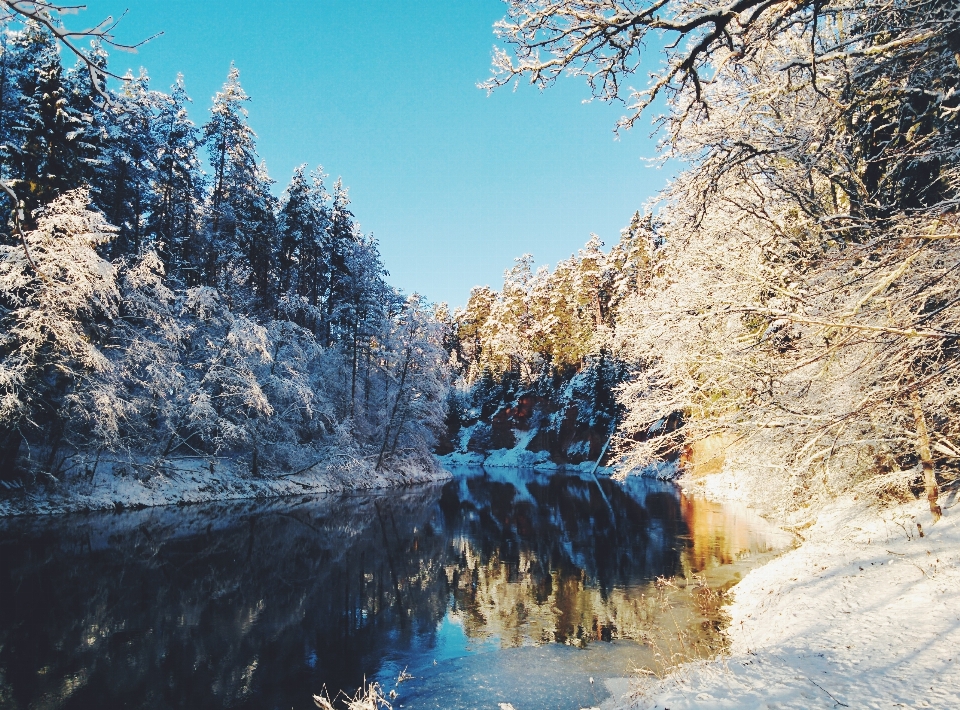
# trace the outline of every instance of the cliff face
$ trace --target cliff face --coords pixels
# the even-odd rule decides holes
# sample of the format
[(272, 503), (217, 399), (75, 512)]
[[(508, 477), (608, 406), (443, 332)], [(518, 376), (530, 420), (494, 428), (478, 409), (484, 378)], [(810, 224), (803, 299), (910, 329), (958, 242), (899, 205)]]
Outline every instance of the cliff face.
[(438, 451), (445, 463), (496, 466), (528, 466), (545, 469), (564, 467), (592, 467), (600, 456), (615, 424), (617, 413), (615, 389), (623, 378), (625, 369), (621, 363), (600, 356), (578, 372), (545, 374), (526, 386), (507, 374), (498, 383), (489, 377), (482, 378), (471, 387), (462, 389), (452, 398), (448, 418), (448, 436)]

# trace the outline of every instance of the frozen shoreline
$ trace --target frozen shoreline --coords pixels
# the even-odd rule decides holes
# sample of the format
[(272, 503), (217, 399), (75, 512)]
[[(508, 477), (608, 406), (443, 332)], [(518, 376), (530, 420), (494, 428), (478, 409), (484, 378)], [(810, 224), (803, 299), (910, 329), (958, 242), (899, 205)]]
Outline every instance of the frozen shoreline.
[[(941, 496), (945, 517), (933, 525), (925, 500), (879, 510), (852, 499), (836, 501), (813, 514), (800, 531), (801, 545), (748, 574), (733, 590), (729, 628), (730, 654), (717, 660), (685, 664), (663, 678), (609, 689), (615, 694), (602, 707), (621, 710), (707, 708), (960, 707), (960, 611), (952, 597), (960, 588), (960, 532), (955, 513), (956, 489)], [(687, 486), (716, 498), (737, 499), (738, 492), (725, 475)]]
[(166, 461), (160, 466), (141, 468), (141, 475), (115, 472), (105, 467), (88, 478), (78, 477), (46, 487), (39, 485), (30, 490), (0, 490), (0, 517), (23, 515), (45, 515), (102, 510), (118, 510), (244, 499), (260, 499), (296, 495), (307, 495), (391, 488), (447, 480), (452, 475), (439, 463), (430, 470), (419, 467), (400, 470), (375, 471), (366, 461), (336, 466), (322, 463), (311, 469), (290, 475), (271, 475), (251, 476), (247, 467), (225, 459), (218, 460), (212, 469), (208, 460), (187, 459), (176, 461)]

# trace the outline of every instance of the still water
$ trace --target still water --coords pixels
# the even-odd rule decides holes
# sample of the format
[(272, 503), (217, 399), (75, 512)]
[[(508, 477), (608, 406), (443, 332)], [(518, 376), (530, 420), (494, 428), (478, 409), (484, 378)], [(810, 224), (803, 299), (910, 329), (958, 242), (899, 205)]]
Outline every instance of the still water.
[(461, 471), (445, 484), (371, 494), (161, 508), (127, 512), (0, 520), (0, 708), (314, 708), (313, 693), (356, 689), (367, 679), (395, 691), (394, 708), (492, 708), (509, 701), (519, 710), (591, 707), (609, 697), (608, 682), (644, 666), (657, 671), (684, 658), (715, 652), (721, 645), (722, 591), (786, 541), (748, 512), (686, 497), (672, 485), (635, 477), (624, 483), (585, 477), (504, 469)]

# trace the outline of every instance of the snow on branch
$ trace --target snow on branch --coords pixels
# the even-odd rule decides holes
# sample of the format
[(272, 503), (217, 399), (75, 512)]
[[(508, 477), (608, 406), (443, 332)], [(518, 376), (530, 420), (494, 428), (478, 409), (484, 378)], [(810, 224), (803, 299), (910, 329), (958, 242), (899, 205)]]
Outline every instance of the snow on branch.
[[(921, 26), (904, 37), (877, 42), (861, 34), (867, 45), (842, 48), (847, 42), (841, 37), (824, 35), (819, 29), (843, 16), (851, 17), (868, 11), (878, 16), (893, 10), (908, 12), (927, 3), (922, 0), (898, 4), (885, 0), (737, 0), (730, 2), (679, 0), (552, 0), (508, 0), (507, 16), (494, 25), (496, 34), (512, 50), (494, 47), (492, 76), (479, 86), (490, 91), (525, 77), (540, 89), (549, 86), (565, 73), (585, 77), (595, 99), (626, 102), (629, 113), (618, 122), (618, 128), (630, 128), (661, 93), (674, 102), (684, 97), (685, 105), (678, 113), (687, 117), (697, 108), (709, 111), (705, 88), (725, 70), (732, 73), (742, 63), (762, 54), (778, 36), (789, 35), (802, 39), (792, 56), (778, 63), (781, 72), (802, 68), (815, 78), (818, 64), (886, 54), (927, 40), (934, 34)], [(646, 68), (651, 80), (644, 89), (626, 85), (629, 79)], [(660, 54), (665, 61), (658, 67), (650, 59)]]
[(91, 28), (79, 30), (73, 30), (66, 27), (61, 19), (64, 15), (75, 14), (86, 7), (82, 5), (65, 5), (37, 0), (28, 1), (20, 0), (0, 0), (0, 21), (7, 21), (17, 19), (34, 22), (48, 29), (60, 43), (78, 57), (86, 66), (90, 74), (92, 89), (110, 104), (111, 98), (102, 86), (102, 82), (109, 77), (125, 82), (128, 78), (111, 72), (88, 51), (81, 48), (77, 41), (88, 38), (108, 47), (123, 51), (134, 52), (141, 46), (163, 33), (159, 32), (139, 42), (131, 44), (118, 41), (113, 33), (124, 15), (115, 19), (110, 15)]

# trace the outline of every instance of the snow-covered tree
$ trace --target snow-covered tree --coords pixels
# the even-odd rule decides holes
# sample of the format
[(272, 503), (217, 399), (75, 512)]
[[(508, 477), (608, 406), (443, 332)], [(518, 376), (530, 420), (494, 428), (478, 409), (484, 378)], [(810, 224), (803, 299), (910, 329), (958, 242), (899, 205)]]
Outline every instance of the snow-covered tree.
[(28, 438), (39, 439), (50, 447), (46, 460), (37, 463), (50, 469), (66, 434), (70, 414), (78, 415), (98, 437), (108, 438), (115, 435), (124, 406), (115, 400), (95, 402), (98, 394), (87, 387), (91, 380), (108, 375), (111, 365), (103, 350), (118, 312), (119, 297), (115, 268), (98, 254), (96, 249), (111, 239), (116, 231), (98, 212), (91, 211), (86, 190), (67, 192), (37, 214), (37, 228), (26, 233), (22, 245), (0, 245), (0, 436), (3, 446), (1, 470), (11, 472), (22, 443)]
[[(119, 231), (111, 246), (112, 256), (135, 255), (152, 246), (147, 229), (147, 220), (154, 188), (157, 167), (154, 161), (158, 151), (152, 129), (160, 96), (149, 89), (149, 81), (145, 71), (135, 78), (131, 75), (116, 94), (112, 102), (101, 109), (89, 105), (91, 92), (82, 80), (73, 92), (76, 101), (88, 104), (89, 110), (96, 111), (98, 125), (93, 128), (103, 133), (95, 145), (99, 149), (90, 181), (95, 201), (110, 223), (118, 227)], [(86, 69), (81, 64), (72, 71), (81, 79), (87, 79)]]
[(205, 183), (198, 154), (199, 132), (186, 111), (190, 100), (181, 74), (168, 95), (157, 96), (156, 116), (151, 122), (153, 156), (151, 161), (155, 167), (153, 184), (148, 196), (149, 202), (146, 228), (154, 247), (164, 260), (170, 273), (189, 286), (199, 284), (202, 252), (201, 223)]
[[(57, 50), (70, 41), (56, 20), (48, 15), (0, 34), (0, 179), (14, 204), (7, 233), (0, 237), (0, 469), (5, 477), (40, 472), (59, 478), (108, 452), (115, 466), (151, 470), (181, 456), (227, 457), (251, 475), (326, 468), (431, 466), (430, 453), (446, 399), (447, 373), (440, 326), (418, 297), (408, 301), (389, 285), (376, 240), (362, 233), (350, 209), (348, 191), (339, 179), (329, 195), (320, 170), (308, 177), (298, 170), (282, 201), (275, 200), (246, 115), (238, 71), (233, 67), (201, 134), (190, 120), (182, 78), (167, 95), (149, 89), (146, 73), (126, 76), (117, 91), (106, 87), (106, 55), (99, 46), (80, 51), (78, 65), (64, 72)], [(208, 181), (196, 153), (202, 143), (208, 148), (213, 173)], [(0, 21), (25, 8), (30, 4), (0, 4)]]
[(70, 189), (79, 186), (79, 176), (83, 174), (74, 139), (83, 132), (84, 124), (80, 116), (70, 109), (57, 44), (52, 35), (37, 24), (28, 23), (22, 31), (11, 34), (7, 42), (10, 100), (17, 103), (8, 115), (7, 135), (9, 139), (4, 148), (6, 181), (24, 203), (28, 219), (32, 210)]
[(267, 299), (271, 252), (265, 249), (263, 244), (271, 227), (267, 224), (270, 197), (266, 187), (271, 183), (257, 156), (255, 141), (256, 135), (247, 123), (247, 112), (244, 105), (249, 99), (240, 84), (238, 68), (231, 66), (226, 83), (215, 96), (210, 119), (203, 127), (203, 140), (209, 153), (212, 171), (207, 222), (208, 234), (203, 269), (203, 283), (224, 287), (231, 291), (242, 285), (253, 286), (260, 301)]
[(278, 221), (279, 243), (277, 258), (278, 286), (281, 297), (300, 296), (311, 309), (319, 309), (326, 279), (328, 250), (327, 240), (328, 216), (325, 209), (327, 197), (323, 187), (323, 174), (320, 168), (309, 178), (305, 173), (306, 165), (301, 165), (296, 170), (282, 198)]
[(409, 297), (395, 320), (389, 336), (389, 347), (383, 354), (385, 381), (384, 400), (385, 406), (381, 440), (376, 465), (378, 469), (391, 459), (398, 456), (418, 458), (435, 443), (435, 436), (443, 429), (445, 412), (444, 406), (447, 388), (446, 355), (442, 348), (442, 335), (431, 313), (425, 308), (421, 298), (416, 295)]

